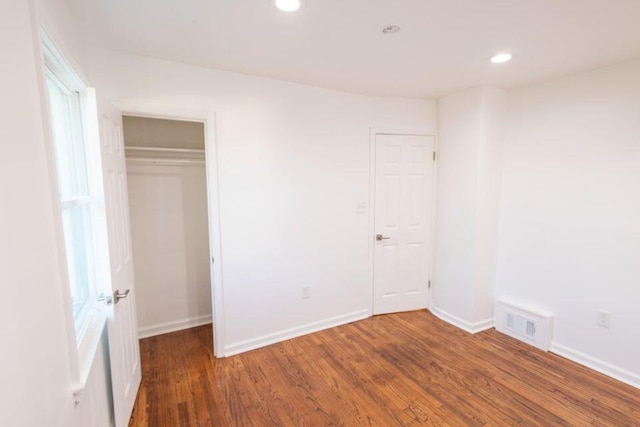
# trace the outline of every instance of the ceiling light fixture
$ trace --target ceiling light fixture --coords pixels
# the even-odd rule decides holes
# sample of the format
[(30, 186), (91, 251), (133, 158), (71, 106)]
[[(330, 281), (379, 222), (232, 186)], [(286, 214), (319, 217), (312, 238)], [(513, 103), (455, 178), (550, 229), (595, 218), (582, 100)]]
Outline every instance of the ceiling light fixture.
[(275, 6), (279, 9), (286, 12), (293, 12), (298, 10), (301, 6), (301, 0), (275, 0)]
[(385, 34), (394, 34), (400, 31), (400, 27), (396, 25), (390, 25), (383, 28), (382, 31)]
[(495, 64), (507, 62), (512, 59), (512, 55), (508, 53), (500, 53), (495, 55), (490, 58), (490, 61)]

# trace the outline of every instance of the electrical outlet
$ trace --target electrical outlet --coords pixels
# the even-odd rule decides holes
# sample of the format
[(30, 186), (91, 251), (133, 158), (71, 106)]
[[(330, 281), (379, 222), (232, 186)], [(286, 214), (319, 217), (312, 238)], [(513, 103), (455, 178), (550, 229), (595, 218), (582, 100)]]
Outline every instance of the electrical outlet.
[(306, 299), (310, 298), (310, 286), (303, 286), (302, 289), (302, 299)]
[(597, 325), (606, 328), (610, 328), (611, 324), (611, 313), (606, 312), (602, 310), (598, 310), (597, 313)]
[(365, 214), (367, 210), (367, 202), (359, 202), (357, 205), (357, 214)]

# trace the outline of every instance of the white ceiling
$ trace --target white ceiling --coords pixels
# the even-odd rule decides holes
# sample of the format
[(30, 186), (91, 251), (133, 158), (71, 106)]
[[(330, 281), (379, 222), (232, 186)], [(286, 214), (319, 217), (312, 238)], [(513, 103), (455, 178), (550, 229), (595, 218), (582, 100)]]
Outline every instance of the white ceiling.
[[(640, 0), (308, 0), (303, 10), (293, 13), (280, 12), (267, 0), (68, 0), (76, 16), (85, 24), (92, 42), (111, 49), (202, 66), (269, 77), (364, 94), (412, 97), (436, 97), (463, 88), (484, 84), (510, 88), (554, 77), (640, 57)], [(488, 57), (500, 51), (511, 51), (515, 57), (510, 63), (495, 65), (488, 62)], [(380, 29), (389, 24), (399, 25), (402, 29), (395, 35), (383, 35)]]

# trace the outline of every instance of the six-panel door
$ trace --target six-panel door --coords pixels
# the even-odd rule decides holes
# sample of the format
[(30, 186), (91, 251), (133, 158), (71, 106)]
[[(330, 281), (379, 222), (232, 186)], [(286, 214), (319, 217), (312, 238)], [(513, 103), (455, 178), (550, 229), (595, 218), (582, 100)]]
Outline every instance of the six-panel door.
[[(133, 409), (141, 379), (141, 372), (136, 310), (131, 239), (127, 190), (127, 181), (125, 155), (121, 113), (107, 102), (101, 101), (98, 108), (101, 152), (102, 162), (111, 268), (111, 291), (114, 301), (108, 320), (108, 335), (115, 423), (116, 427), (127, 426)], [(120, 300), (118, 294), (123, 296)]]
[(431, 214), (432, 199), (434, 138), (430, 136), (377, 134), (375, 144), (375, 233), (374, 268), (374, 294), (373, 313), (378, 314), (414, 310), (427, 307), (428, 268), (430, 253)]

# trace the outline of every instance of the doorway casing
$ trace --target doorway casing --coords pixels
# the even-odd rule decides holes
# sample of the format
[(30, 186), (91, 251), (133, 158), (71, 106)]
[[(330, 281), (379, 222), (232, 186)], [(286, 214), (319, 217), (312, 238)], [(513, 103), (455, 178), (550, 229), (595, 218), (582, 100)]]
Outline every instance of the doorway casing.
[(209, 241), (211, 289), (213, 320), (213, 351), (215, 356), (219, 358), (224, 357), (225, 330), (224, 301), (222, 267), (221, 259), (222, 259), (219, 199), (218, 162), (217, 149), (216, 118), (215, 113), (208, 118), (197, 118), (184, 116), (123, 111), (123, 115), (135, 117), (203, 123), (204, 127), (205, 147), (205, 161), (208, 217)]

